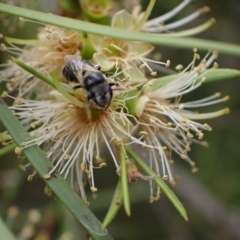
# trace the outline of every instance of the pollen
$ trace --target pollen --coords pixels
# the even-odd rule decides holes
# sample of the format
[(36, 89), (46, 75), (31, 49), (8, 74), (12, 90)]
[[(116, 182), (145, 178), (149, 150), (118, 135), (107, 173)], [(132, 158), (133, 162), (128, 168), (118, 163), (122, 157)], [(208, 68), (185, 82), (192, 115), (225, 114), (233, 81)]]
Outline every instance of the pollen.
[(166, 68), (169, 68), (170, 66), (170, 60), (167, 60), (166, 64)]
[(212, 130), (212, 127), (209, 125), (205, 123), (204, 125), (207, 130), (210, 131)]
[(26, 171), (26, 167), (23, 165), (19, 165), (19, 167), (22, 171)]
[(194, 169), (193, 167), (191, 171), (194, 173), (198, 172), (200, 170), (198, 168), (194, 167)]
[(147, 136), (149, 134), (145, 131), (140, 131), (140, 134), (143, 135)]
[(20, 155), (22, 151), (21, 152), (21, 148), (17, 147), (15, 149), (15, 153), (18, 155)]
[(31, 182), (33, 178), (33, 175), (29, 175), (27, 178), (27, 181)]
[(149, 200), (149, 203), (153, 203), (155, 200), (155, 199), (152, 195)]
[(23, 157), (19, 156), (18, 157), (19, 162), (21, 162), (25, 159)]
[(96, 192), (98, 189), (96, 187), (92, 186), (91, 189), (92, 192)]
[(81, 171), (85, 171), (86, 169), (84, 164), (81, 164), (80, 167)]
[(43, 175), (44, 179), (49, 180), (51, 178), (51, 174), (47, 173), (49, 174), (45, 174)]
[(156, 76), (157, 74), (156, 70), (155, 72), (154, 70), (152, 73), (151, 71), (151, 76)]
[(67, 160), (72, 156), (69, 155), (65, 155), (64, 159)]
[(8, 92), (7, 91), (3, 91), (3, 93), (1, 95), (2, 98), (4, 98), (8, 96)]
[(160, 194), (159, 194), (154, 197), (154, 201), (158, 201), (160, 198)]
[(171, 166), (172, 165), (174, 164), (174, 160), (168, 160), (168, 162)]
[(6, 51), (7, 48), (6, 47), (2, 42), (0, 45), (0, 51)]
[(168, 180), (169, 176), (168, 178), (168, 175), (166, 175), (161, 178), (164, 180)]
[(21, 144), (23, 147), (27, 146), (27, 143), (26, 142), (22, 142)]
[(54, 147), (50, 147), (50, 151), (53, 152), (56, 150)]
[(108, 165), (104, 162), (105, 163), (101, 163), (99, 166), (100, 168), (105, 167)]

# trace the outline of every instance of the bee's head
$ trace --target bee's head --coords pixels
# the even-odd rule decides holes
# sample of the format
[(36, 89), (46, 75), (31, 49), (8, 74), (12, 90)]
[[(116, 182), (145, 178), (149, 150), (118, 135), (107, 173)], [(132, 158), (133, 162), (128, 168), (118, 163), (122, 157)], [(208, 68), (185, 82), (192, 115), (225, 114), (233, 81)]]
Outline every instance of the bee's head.
[(106, 83), (99, 84), (92, 87), (89, 93), (89, 100), (90, 100), (94, 101), (97, 105), (103, 108), (107, 108), (109, 105), (111, 101), (112, 97), (112, 90), (110, 85), (105, 82)]

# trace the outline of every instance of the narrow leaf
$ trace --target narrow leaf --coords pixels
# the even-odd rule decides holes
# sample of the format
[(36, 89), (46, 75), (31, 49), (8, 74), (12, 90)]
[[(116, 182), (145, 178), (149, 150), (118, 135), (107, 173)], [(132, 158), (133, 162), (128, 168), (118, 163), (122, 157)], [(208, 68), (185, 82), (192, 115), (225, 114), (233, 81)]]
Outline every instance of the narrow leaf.
[[(153, 180), (155, 181), (155, 182), (161, 189), (172, 203), (182, 216), (187, 222), (188, 219), (187, 214), (185, 209), (182, 204), (177, 197), (173, 192), (166, 184), (161, 178), (156, 176)], [(149, 176), (153, 176), (155, 173), (133, 150), (129, 147), (126, 148), (128, 154), (134, 159), (137, 163)]]
[(12, 57), (12, 60), (19, 66), (31, 74), (43, 81), (54, 88), (56, 88), (52, 80), (44, 74), (40, 72), (28, 65), (21, 61), (17, 59)]
[(3, 156), (11, 152), (15, 149), (16, 145), (17, 144), (14, 143), (10, 144), (1, 148), (0, 151), (0, 156)]
[(122, 197), (123, 195), (121, 183), (121, 179), (119, 179), (117, 186), (115, 190), (113, 198), (111, 204), (107, 213), (104, 219), (102, 226), (102, 228), (106, 228), (111, 222), (116, 215), (121, 206), (122, 202)]
[[(208, 83), (216, 81), (224, 80), (233, 78), (238, 77), (240, 77), (240, 72), (239, 70), (231, 69), (226, 69), (222, 68), (224, 69), (214, 69), (210, 71), (206, 74), (203, 76), (207, 79), (203, 82), (205, 83)], [(158, 78), (154, 79), (153, 82), (152, 89), (155, 90), (165, 85), (173, 80), (179, 76), (179, 73), (175, 74), (174, 74)], [(185, 74), (187, 78), (188, 72), (185, 73)], [(201, 80), (201, 78), (197, 79), (200, 80)], [(184, 76), (183, 74), (182, 76)]]
[[(48, 173), (53, 166), (51, 162), (47, 158), (40, 148), (36, 145), (29, 147), (22, 150), (25, 155), (31, 164), (36, 170), (40, 176), (41, 176), (48, 186), (55, 194), (58, 198), (69, 210), (76, 218), (79, 222), (86, 230), (95, 240), (106, 240), (113, 239), (108, 233), (106, 229), (103, 230), (100, 223), (93, 214), (85, 205), (81, 200), (79, 196), (73, 190), (69, 185), (61, 176), (53, 177), (53, 176), (48, 180), (44, 178), (44, 175)], [(5, 104), (1, 98), (0, 101), (0, 119), (18, 146), (21, 147), (23, 142), (26, 142), (32, 140), (29, 134), (25, 129), (18, 121), (16, 117), (14, 116), (10, 110)]]
[(118, 155), (120, 160), (120, 175), (122, 190), (123, 198), (123, 202), (126, 213), (129, 217), (131, 215), (130, 204), (130, 200), (128, 188), (127, 174), (126, 163), (126, 159), (125, 152), (122, 145), (116, 145), (117, 151), (118, 151)]
[(55, 73), (52, 73), (52, 77), (54, 84), (59, 92), (67, 99), (72, 103), (77, 106), (81, 108), (84, 108), (84, 104), (68, 93), (64, 87), (62, 85), (57, 78)]
[(0, 12), (1, 12), (33, 20), (65, 28), (104, 36), (108, 36), (125, 40), (137, 41), (148, 42), (154, 44), (171, 47), (178, 48), (191, 49), (195, 48), (200, 49), (207, 51), (212, 50), (216, 50), (222, 53), (233, 55), (240, 56), (240, 46), (235, 44), (216, 42), (218, 41), (205, 40), (194, 38), (186, 37), (182, 38), (176, 37), (170, 37), (165, 34), (154, 34), (150, 33), (134, 32), (134, 33), (130, 30), (111, 27), (73, 19), (68, 18), (40, 12), (28, 9), (18, 7), (2, 3), (0, 3)]
[(13, 61), (22, 68), (31, 74), (35, 76), (35, 77), (49, 85), (55, 89), (59, 90), (60, 89), (69, 96), (69, 94), (67, 93), (73, 94), (72, 88), (67, 84), (61, 83), (58, 81), (57, 77), (53, 74), (55, 78), (48, 77), (44, 74), (35, 69), (28, 65), (18, 59), (14, 58), (12, 58)]
[(7, 227), (4, 223), (2, 219), (0, 217), (0, 239), (11, 240), (16, 240), (16, 238), (13, 234)]

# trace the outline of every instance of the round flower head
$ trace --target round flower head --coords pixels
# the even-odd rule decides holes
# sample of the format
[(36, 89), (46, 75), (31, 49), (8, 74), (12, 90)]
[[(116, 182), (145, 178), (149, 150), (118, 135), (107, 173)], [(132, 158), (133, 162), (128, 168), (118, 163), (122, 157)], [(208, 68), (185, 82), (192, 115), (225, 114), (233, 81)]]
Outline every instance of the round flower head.
[[(123, 103), (113, 101), (109, 108), (103, 109), (96, 106), (90, 106), (89, 110), (86, 105), (85, 98), (82, 93), (77, 93), (75, 101), (71, 102), (60, 93), (55, 90), (49, 93), (53, 97), (47, 101), (27, 100), (15, 101), (14, 107), (11, 107), (15, 114), (30, 131), (33, 141), (24, 143), (22, 148), (29, 147), (33, 144), (41, 145), (47, 156), (54, 163), (54, 167), (50, 172), (50, 174), (57, 170), (61, 174), (66, 178), (70, 173), (72, 186), (75, 186), (75, 180), (77, 179), (77, 186), (84, 201), (87, 201), (84, 189), (84, 183), (88, 180), (93, 192), (96, 190), (93, 173), (93, 168), (100, 168), (106, 165), (101, 158), (102, 143), (107, 148), (111, 155), (117, 169), (119, 168), (119, 162), (115, 155), (114, 148), (114, 144), (122, 144), (127, 139), (135, 142), (135, 138), (130, 134), (134, 127), (129, 119), (129, 115), (125, 113), (125, 108)], [(88, 111), (92, 112), (89, 118)]]
[[(192, 110), (192, 109), (211, 105), (228, 100), (228, 96), (221, 99), (214, 100), (220, 96), (218, 92), (212, 96), (191, 102), (180, 102), (182, 96), (194, 90), (200, 86), (205, 79), (205, 75), (212, 69), (207, 70), (207, 67), (213, 62), (216, 57), (216, 53), (206, 57), (201, 61), (199, 65), (195, 66), (195, 62), (200, 56), (195, 52), (194, 58), (187, 68), (178, 74), (171, 82), (164, 84), (157, 80), (150, 81), (145, 85), (142, 93), (137, 100), (135, 110), (135, 114), (138, 119), (140, 133), (143, 137), (147, 149), (149, 149), (147, 158), (149, 165), (153, 168), (156, 173), (166, 180), (168, 179), (174, 186), (175, 182), (170, 166), (173, 162), (171, 153), (174, 152), (191, 164), (193, 172), (197, 171), (195, 164), (188, 155), (192, 143), (196, 142), (206, 146), (208, 143), (199, 141), (204, 137), (202, 130), (210, 131), (212, 128), (206, 123), (202, 124), (195, 121), (219, 116), (228, 113), (230, 109), (224, 109), (216, 112), (208, 113), (199, 113)], [(151, 182), (151, 199), (154, 199), (153, 194), (154, 188)], [(157, 189), (158, 196), (160, 189)], [(218, 67), (215, 63), (214, 67)]]

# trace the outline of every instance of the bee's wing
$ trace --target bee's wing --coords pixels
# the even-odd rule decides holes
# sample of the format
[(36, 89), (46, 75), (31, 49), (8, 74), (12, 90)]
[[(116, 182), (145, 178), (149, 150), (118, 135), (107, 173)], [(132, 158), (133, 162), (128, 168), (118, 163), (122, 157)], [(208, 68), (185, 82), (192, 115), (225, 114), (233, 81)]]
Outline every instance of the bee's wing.
[(66, 55), (64, 58), (64, 60), (65, 66), (74, 71), (82, 71), (83, 66), (82, 61), (83, 61), (81, 57), (76, 55)]

